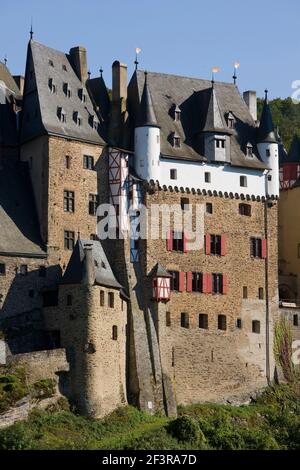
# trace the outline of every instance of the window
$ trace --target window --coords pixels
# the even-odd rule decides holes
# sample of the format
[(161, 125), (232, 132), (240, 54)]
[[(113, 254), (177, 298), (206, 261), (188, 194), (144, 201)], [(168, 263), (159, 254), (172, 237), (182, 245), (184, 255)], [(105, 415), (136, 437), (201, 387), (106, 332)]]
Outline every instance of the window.
[(270, 149), (266, 149), (266, 156), (269, 157), (270, 157), (271, 154)]
[(255, 333), (259, 334), (260, 332), (260, 321), (256, 320), (253, 320), (252, 323), (252, 332)]
[(299, 315), (295, 314), (293, 316), (293, 326), (299, 327), (298, 326), (299, 322), (298, 321), (298, 316)]
[(221, 294), (223, 291), (223, 275), (220, 273), (213, 273), (212, 276), (212, 292), (215, 294)]
[(114, 294), (113, 292), (109, 292), (108, 295), (108, 305), (110, 308), (114, 308)]
[(227, 320), (225, 315), (218, 315), (218, 329), (221, 330), (226, 330), (227, 328)]
[(175, 180), (177, 179), (177, 169), (171, 169), (170, 172), (170, 179)]
[(20, 274), (24, 276), (26, 276), (28, 273), (28, 266), (26, 264), (22, 264), (20, 267)]
[(189, 328), (189, 315), (186, 313), (181, 313), (181, 327), (185, 328)]
[(172, 291), (179, 291), (179, 272), (177, 271), (169, 271), (171, 276), (170, 283), (171, 292)]
[(112, 330), (112, 338), (113, 340), (117, 340), (118, 338), (118, 327), (115, 325), (113, 325)]
[(239, 214), (245, 216), (251, 216), (251, 205), (243, 203), (240, 203), (239, 206)]
[(184, 234), (181, 232), (173, 232), (173, 251), (182, 251), (183, 253), (183, 240)]
[(48, 62), (49, 66), (54, 67), (54, 63), (53, 62), (50, 58)]
[(211, 183), (211, 173), (209, 172), (205, 172), (204, 175), (205, 183)]
[(62, 65), (62, 70), (65, 71), (67, 71), (67, 68), (65, 64)]
[(258, 292), (258, 298), (261, 300), (265, 299), (264, 298), (264, 289), (261, 287), (259, 287)]
[(96, 216), (97, 208), (99, 203), (99, 199), (98, 195), (94, 194), (89, 194), (89, 214), (94, 216), (95, 214)]
[(62, 107), (58, 107), (57, 109), (57, 113), (58, 119), (61, 121), (59, 122), (65, 123), (66, 121), (66, 114)]
[(5, 276), (6, 274), (6, 265), (2, 263), (0, 265), (0, 276)]
[(253, 146), (251, 144), (247, 144), (246, 149), (246, 156), (252, 158), (253, 156)]
[(51, 93), (55, 94), (56, 92), (56, 85), (54, 83), (52, 78), (49, 78), (48, 82), (48, 86)]
[(234, 127), (234, 119), (230, 118), (228, 118), (228, 127), (231, 129), (235, 128)]
[(197, 292), (202, 292), (202, 273), (198, 272), (192, 272), (192, 291)]
[(64, 248), (69, 250), (73, 250), (75, 243), (75, 235), (74, 231), (64, 231)]
[(243, 299), (247, 299), (248, 297), (248, 290), (247, 286), (243, 286)]
[(181, 140), (179, 136), (175, 135), (173, 137), (173, 146), (176, 148), (180, 148), (181, 146)]
[(44, 266), (40, 266), (39, 269), (39, 277), (46, 278), (46, 273), (47, 275), (46, 268), (45, 266)]
[(65, 167), (66, 169), (70, 169), (71, 165), (71, 157), (68, 155), (66, 155), (65, 158)]
[(71, 306), (72, 304), (72, 295), (68, 294), (70, 295), (67, 295), (67, 306)]
[(63, 83), (63, 91), (65, 95), (67, 98), (71, 98), (71, 94), (72, 95), (70, 87), (68, 83)]
[(215, 255), (221, 255), (221, 235), (211, 235), (210, 238), (211, 241), (210, 254)]
[(65, 190), (64, 191), (64, 211), (67, 212), (74, 212), (75, 202), (75, 198), (74, 193), (73, 191)]
[(166, 312), (166, 326), (169, 327), (171, 326), (171, 314), (170, 312)]
[(208, 329), (208, 315), (206, 314), (199, 314), (199, 328), (204, 329)]
[(105, 305), (105, 293), (102, 289), (100, 292), (100, 306), (104, 307), (103, 306)]
[(75, 123), (77, 126), (81, 126), (82, 122), (82, 118), (80, 114), (77, 111), (73, 113), (73, 119)]
[(181, 209), (184, 210), (188, 211), (189, 209), (189, 198), (181, 198), (180, 202), (181, 206)]
[(237, 318), (236, 325), (237, 328), (240, 329), (242, 328), (242, 322), (241, 318)]
[(84, 155), (83, 158), (83, 168), (85, 169), (94, 170), (94, 157), (92, 156)]
[(82, 89), (78, 89), (78, 95), (82, 103), (86, 103), (86, 95), (83, 89), (81, 88)]
[(224, 150), (225, 146), (225, 140), (223, 139), (215, 139), (215, 142), (216, 148), (223, 148)]
[(206, 213), (211, 214), (213, 213), (213, 204), (211, 203), (206, 203)]
[(247, 187), (247, 177), (242, 175), (240, 177), (240, 186), (243, 187)]
[(262, 239), (252, 237), (250, 240), (250, 253), (252, 257), (261, 258), (262, 256)]

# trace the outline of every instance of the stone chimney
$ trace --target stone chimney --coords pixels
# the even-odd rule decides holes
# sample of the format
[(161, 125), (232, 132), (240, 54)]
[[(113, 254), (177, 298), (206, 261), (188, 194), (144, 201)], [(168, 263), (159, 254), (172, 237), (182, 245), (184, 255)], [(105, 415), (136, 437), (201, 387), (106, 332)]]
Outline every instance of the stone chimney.
[(257, 121), (257, 100), (256, 91), (245, 91), (243, 94), (243, 98), (249, 109), (251, 115), (254, 121)]
[(116, 60), (112, 65), (112, 100), (111, 113), (110, 136), (111, 141), (115, 145), (121, 145), (122, 143), (123, 127), (126, 120), (127, 114), (127, 65), (123, 64)]
[(84, 84), (85, 84), (88, 78), (87, 61), (87, 53), (85, 48), (83, 47), (78, 46), (70, 49), (70, 53), (69, 51), (71, 61), (74, 69), (80, 81)]
[(87, 244), (85, 245), (84, 246), (84, 256), (85, 254), (84, 261), (84, 273), (83, 278), (84, 284), (90, 286), (94, 285), (95, 280), (95, 276), (94, 261), (92, 251), (92, 244)]

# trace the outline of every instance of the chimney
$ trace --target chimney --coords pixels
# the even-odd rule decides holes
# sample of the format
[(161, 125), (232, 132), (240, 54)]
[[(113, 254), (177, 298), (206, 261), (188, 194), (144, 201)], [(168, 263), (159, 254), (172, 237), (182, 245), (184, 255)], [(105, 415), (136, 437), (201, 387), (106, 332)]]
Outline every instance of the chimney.
[(121, 145), (122, 143), (123, 127), (126, 120), (127, 114), (127, 65), (119, 63), (119, 61), (115, 61), (112, 65), (112, 100), (111, 117), (110, 136), (111, 140), (114, 145)]
[(24, 84), (25, 80), (24, 76), (19, 75), (17, 76), (13, 76), (14, 79), (19, 89), (22, 96), (23, 96), (24, 88)]
[(84, 256), (85, 254), (84, 263), (84, 276), (83, 280), (86, 285), (90, 286), (94, 285), (95, 279), (94, 261), (92, 251), (92, 244), (88, 244), (84, 245)]
[(70, 49), (70, 53), (69, 51), (71, 61), (74, 69), (80, 81), (84, 84), (85, 84), (88, 78), (87, 61), (87, 53), (85, 48), (83, 47), (78, 46)]
[(254, 121), (257, 121), (257, 100), (256, 91), (245, 91), (243, 94), (243, 98), (249, 109), (249, 111)]

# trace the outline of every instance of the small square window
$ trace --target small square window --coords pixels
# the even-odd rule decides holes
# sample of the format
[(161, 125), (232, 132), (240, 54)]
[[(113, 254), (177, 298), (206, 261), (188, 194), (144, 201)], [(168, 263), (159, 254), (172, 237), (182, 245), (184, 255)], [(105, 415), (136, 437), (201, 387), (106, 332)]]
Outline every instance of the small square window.
[(49, 66), (54, 67), (54, 63), (53, 62), (50, 58), (48, 62)]
[(64, 231), (64, 245), (65, 249), (72, 250), (74, 249), (75, 243), (75, 235), (74, 231)]
[(118, 329), (117, 325), (113, 325), (112, 330), (112, 338), (113, 340), (117, 340), (118, 338)]
[(2, 263), (0, 265), (0, 276), (5, 276), (6, 274), (6, 265)]
[(66, 169), (70, 169), (71, 165), (71, 157), (68, 155), (66, 155), (65, 158), (65, 167)]
[(108, 305), (110, 308), (114, 308), (114, 294), (113, 292), (109, 292), (108, 295)]
[(186, 313), (181, 313), (181, 327), (185, 328), (189, 328), (189, 315)]
[(181, 198), (180, 202), (181, 204), (181, 210), (183, 210), (188, 211), (190, 206), (189, 205), (189, 198)]
[(181, 146), (181, 141), (180, 137), (176, 136), (174, 136), (173, 139), (173, 146), (176, 148), (180, 148)]
[(205, 172), (204, 175), (205, 183), (211, 183), (211, 173), (209, 172)]
[(248, 290), (247, 286), (243, 286), (243, 299), (247, 299), (248, 297)]
[(299, 323), (299, 321), (298, 314), (294, 314), (293, 317), (293, 326), (294, 326), (298, 327)]
[(86, 169), (90, 170), (94, 170), (94, 158), (93, 156), (85, 155), (83, 157), (83, 168)]
[(166, 326), (169, 327), (171, 326), (171, 314), (170, 312), (166, 312)]
[(251, 216), (251, 205), (249, 204), (248, 204), (243, 203), (239, 204), (239, 214), (242, 215), (247, 216)]
[(236, 325), (237, 328), (240, 329), (242, 328), (242, 322), (241, 318), (237, 318)]
[(266, 149), (266, 156), (269, 157), (270, 157), (271, 154), (270, 149)]
[(199, 314), (199, 328), (204, 329), (208, 329), (208, 315), (206, 314)]
[(269, 174), (268, 177), (268, 181), (272, 181), (272, 175)]
[(258, 298), (261, 300), (265, 299), (264, 298), (264, 289), (261, 287), (259, 287), (258, 292)]
[(227, 328), (227, 320), (225, 315), (218, 315), (218, 329), (221, 330), (226, 330)]
[(104, 307), (103, 306), (105, 305), (105, 293), (102, 289), (100, 292), (100, 306)]
[(255, 333), (259, 334), (260, 332), (260, 321), (256, 320), (253, 320), (252, 323), (252, 332)]
[(171, 169), (170, 172), (170, 179), (175, 180), (177, 179), (177, 169)]

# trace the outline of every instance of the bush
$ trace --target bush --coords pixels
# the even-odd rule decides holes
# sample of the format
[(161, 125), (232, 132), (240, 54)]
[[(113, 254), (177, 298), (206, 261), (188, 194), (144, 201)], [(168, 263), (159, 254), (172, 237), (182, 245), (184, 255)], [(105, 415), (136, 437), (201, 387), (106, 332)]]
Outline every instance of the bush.
[(180, 441), (195, 443), (201, 443), (205, 442), (205, 437), (198, 424), (196, 420), (189, 416), (184, 415), (171, 422), (168, 427), (168, 431), (175, 437)]
[(0, 450), (21, 450), (30, 449), (31, 445), (31, 440), (27, 433), (26, 428), (23, 423), (18, 423), (6, 429), (0, 430)]
[(41, 379), (33, 384), (32, 389), (32, 395), (36, 398), (49, 398), (54, 396), (56, 392), (56, 383), (54, 379)]

